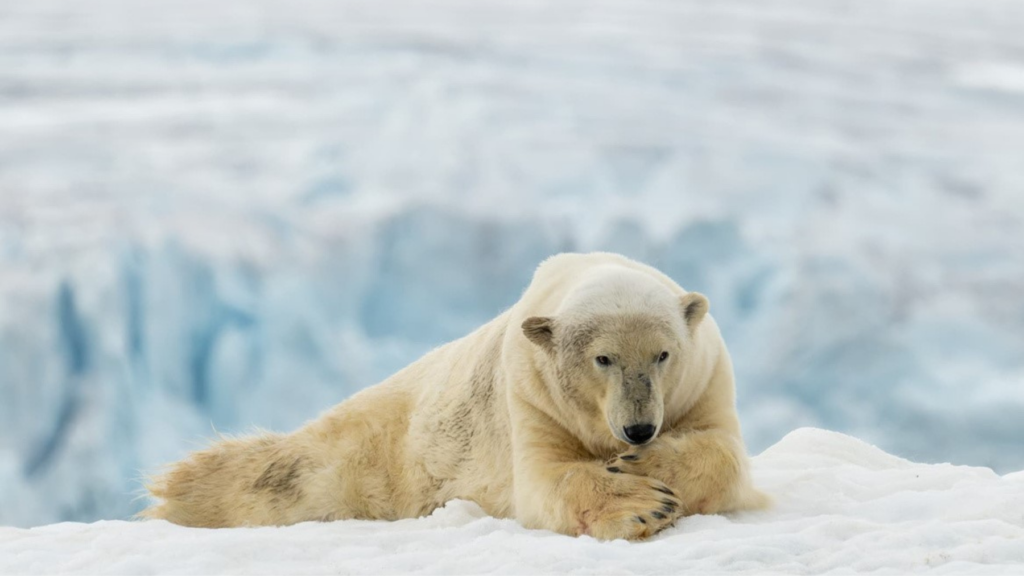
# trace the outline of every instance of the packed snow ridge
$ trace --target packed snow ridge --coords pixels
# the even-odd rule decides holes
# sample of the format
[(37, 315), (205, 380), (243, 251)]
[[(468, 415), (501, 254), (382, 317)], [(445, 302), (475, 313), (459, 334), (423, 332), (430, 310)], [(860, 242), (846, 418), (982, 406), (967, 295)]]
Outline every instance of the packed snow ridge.
[(513, 520), (491, 518), (472, 502), (454, 501), (425, 518), (397, 521), (342, 521), (275, 528), (209, 529), (184, 528), (162, 521), (130, 522), (64, 523), (28, 529), (0, 528), (0, 574), (40, 573), (181, 574), (383, 573), (410, 572), (432, 574), (495, 573), (647, 574), (732, 572), (739, 573), (916, 572), (989, 574), (1024, 570), (1024, 471), (1000, 476), (988, 468), (913, 463), (886, 453), (851, 436), (804, 427), (793, 432), (752, 460), (756, 482), (775, 496), (776, 504), (769, 512), (687, 517), (648, 542), (601, 542), (588, 537), (575, 538), (524, 528)]

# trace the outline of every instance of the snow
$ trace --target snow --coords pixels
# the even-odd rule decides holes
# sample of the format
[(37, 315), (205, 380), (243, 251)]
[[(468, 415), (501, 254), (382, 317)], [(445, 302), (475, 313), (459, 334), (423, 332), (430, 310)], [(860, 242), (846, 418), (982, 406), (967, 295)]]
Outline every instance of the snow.
[(308, 523), (287, 527), (207, 530), (181, 527), (163, 521), (66, 523), (28, 529), (0, 528), (0, 573), (9, 574), (320, 574), (418, 573), (423, 574), (623, 574), (738, 573), (762, 574), (879, 573), (992, 574), (1024, 571), (1024, 472), (1002, 476), (987, 468), (913, 463), (886, 453), (850, 436), (806, 427), (793, 432), (753, 459), (756, 483), (776, 497), (775, 507), (767, 512), (688, 517), (646, 543), (600, 542), (588, 537), (572, 538), (545, 531), (526, 530), (512, 520), (491, 518), (472, 502), (454, 500), (425, 518), (396, 521), (341, 521), (323, 524)]
[(612, 249), (654, 264), (687, 288), (707, 293), (736, 363), (739, 409), (751, 449), (761, 451), (798, 425), (847, 431), (912, 460), (984, 465), (1002, 472), (1024, 469), (1024, 210), (1023, 4), (1015, 0), (757, 0), (519, 1), (151, 0), (141, 14), (137, 0), (34, 0), (0, 2), (0, 523), (28, 526), (60, 521), (126, 518), (139, 509), (139, 475), (179, 458), (216, 431), (243, 432), (255, 425), (286, 432), (435, 347), (470, 331), (515, 302), (540, 259), (563, 250)]

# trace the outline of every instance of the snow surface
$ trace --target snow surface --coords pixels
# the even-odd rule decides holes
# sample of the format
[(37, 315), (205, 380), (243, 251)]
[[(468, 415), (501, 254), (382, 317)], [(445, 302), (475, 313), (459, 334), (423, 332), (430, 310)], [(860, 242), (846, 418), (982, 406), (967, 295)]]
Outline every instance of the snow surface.
[(819, 573), (880, 573), (992, 574), (1024, 571), (1024, 472), (1001, 476), (986, 468), (920, 464), (897, 458), (850, 436), (807, 427), (793, 432), (753, 460), (756, 482), (776, 498), (775, 508), (767, 512), (688, 517), (646, 543), (600, 542), (588, 537), (572, 538), (545, 531), (527, 530), (513, 521), (491, 518), (472, 502), (454, 501), (425, 518), (394, 522), (350, 521), (307, 523), (289, 527), (216, 530), (185, 528), (162, 521), (135, 522), (105, 521), (89, 524), (65, 523), (29, 529), (0, 528), (0, 574), (370, 574), (393, 573), (448, 574), (540, 574)]
[(741, 417), (751, 449), (762, 450), (799, 425), (847, 431), (915, 461), (951, 461), (1008, 471), (1024, 468), (1024, 90), (1024, 4), (1016, 0), (568, 0), (557, 2), (510, 0), (354, 0), (13, 0), (0, 3), (0, 523), (27, 526), (57, 521), (127, 518), (145, 502), (133, 499), (141, 473), (183, 456), (212, 431), (289, 430), (363, 387), (373, 384), (436, 345), (467, 333), (516, 301), (539, 260), (561, 250), (609, 249), (646, 260), (688, 287), (708, 294), (736, 363)]

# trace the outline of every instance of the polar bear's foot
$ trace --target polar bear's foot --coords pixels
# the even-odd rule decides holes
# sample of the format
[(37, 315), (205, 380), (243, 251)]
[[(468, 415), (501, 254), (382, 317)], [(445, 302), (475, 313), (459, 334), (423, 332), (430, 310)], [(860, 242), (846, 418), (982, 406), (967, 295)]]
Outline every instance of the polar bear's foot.
[(663, 482), (673, 490), (682, 502), (681, 515), (706, 514), (765, 508), (770, 500), (754, 488), (743, 468), (742, 443), (722, 433), (710, 432), (695, 432), (677, 436), (660, 437), (644, 447), (634, 447), (607, 462), (608, 466), (625, 473), (649, 477)]
[(576, 533), (589, 535), (602, 540), (625, 539), (634, 540), (647, 538), (669, 526), (681, 515), (682, 504), (673, 491), (663, 483), (655, 479), (623, 473), (613, 468), (606, 468), (607, 478), (603, 478), (597, 489), (591, 496), (580, 499), (580, 510), (576, 516), (578, 524)]

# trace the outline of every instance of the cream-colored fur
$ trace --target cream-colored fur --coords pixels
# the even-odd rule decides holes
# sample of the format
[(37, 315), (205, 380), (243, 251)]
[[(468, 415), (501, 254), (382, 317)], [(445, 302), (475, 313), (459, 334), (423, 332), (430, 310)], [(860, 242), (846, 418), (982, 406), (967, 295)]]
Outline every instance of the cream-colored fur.
[[(142, 515), (194, 526), (280, 525), (304, 521), (355, 518), (393, 519), (422, 516), (453, 498), (473, 500), (494, 517), (515, 517), (526, 526), (607, 539), (648, 537), (684, 515), (765, 507), (768, 498), (752, 487), (734, 403), (734, 380), (729, 356), (703, 296), (687, 292), (657, 270), (614, 254), (559, 254), (542, 263), (518, 304), (471, 334), (435, 350), (383, 382), (357, 394), (292, 434), (223, 440), (174, 465), (148, 487), (160, 501)], [(625, 427), (642, 424), (655, 425), (657, 437), (642, 446), (629, 446)]]

